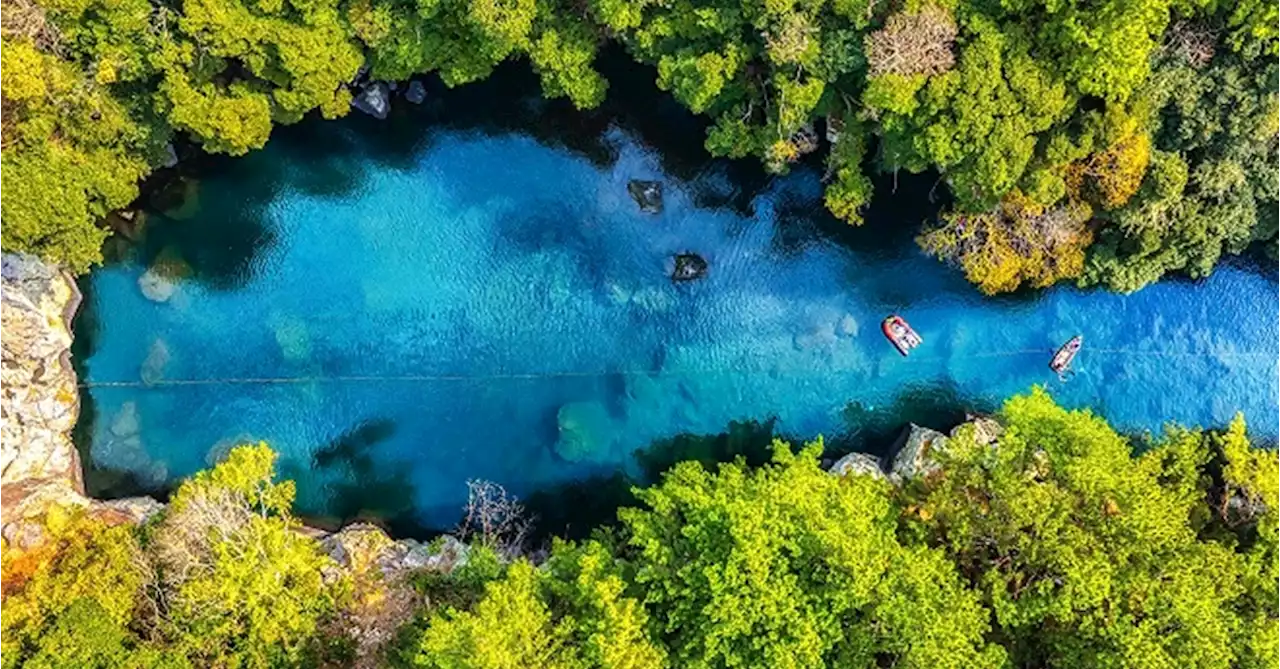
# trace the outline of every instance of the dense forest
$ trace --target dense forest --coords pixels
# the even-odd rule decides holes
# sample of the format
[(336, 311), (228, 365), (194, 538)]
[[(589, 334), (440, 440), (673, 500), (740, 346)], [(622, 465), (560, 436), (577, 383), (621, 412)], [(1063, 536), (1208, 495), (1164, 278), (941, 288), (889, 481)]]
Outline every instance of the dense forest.
[(352, 557), (343, 571), (290, 513), (294, 485), (274, 481), (274, 453), (265, 445), (236, 447), (221, 464), (182, 483), (165, 510), (142, 526), (114, 525), (76, 511), (49, 513), (50, 542), (29, 552), (6, 550), (3, 559), (3, 667), (158, 667), (401, 666), (490, 669), (526, 667), (898, 667), (924, 669), (991, 667), (1274, 667), (1280, 643), (1276, 602), (1279, 468), (1273, 451), (1250, 447), (1242, 418), (1220, 433), (1172, 428), (1160, 439), (1136, 446), (1087, 411), (1065, 411), (1039, 390), (1009, 401), (998, 416), (1002, 432), (963, 425), (923, 472), (895, 481), (868, 473), (830, 474), (819, 466), (821, 442), (796, 449), (775, 441), (773, 459), (765, 465), (677, 463), (658, 484), (635, 491), (638, 502), (586, 540), (530, 547), (520, 505), (504, 495), (484, 494), (485, 507), (470, 506), (462, 528), (471, 546), (459, 567), (415, 571), (408, 583), (387, 583), (378, 568)]
[(758, 157), (769, 171), (782, 172), (808, 154), (826, 162), (826, 204), (834, 215), (856, 225), (873, 191), (868, 173), (936, 170), (952, 204), (918, 238), (923, 249), (960, 267), (985, 293), (1071, 280), (1130, 292), (1172, 271), (1203, 277), (1221, 257), (1257, 243), (1274, 251), (1277, 237), (1277, 3), (1273, 0), (900, 0), (752, 0), (732, 3), (713, 0), (230, 0), (3, 0), (3, 208), (5, 249), (34, 252), (81, 272), (100, 260), (104, 216), (136, 198), (140, 179), (173, 159), (171, 141), (191, 140), (210, 152), (241, 154), (264, 145), (275, 123), (294, 123), (315, 111), (327, 119), (345, 115), (362, 80), (400, 80), (432, 72), (451, 87), (486, 78), (505, 59), (524, 59), (538, 72), (545, 94), (587, 109), (602, 102), (609, 84), (593, 66), (598, 50), (611, 41), (656, 71), (657, 84), (689, 109), (712, 119), (704, 145), (715, 156)]

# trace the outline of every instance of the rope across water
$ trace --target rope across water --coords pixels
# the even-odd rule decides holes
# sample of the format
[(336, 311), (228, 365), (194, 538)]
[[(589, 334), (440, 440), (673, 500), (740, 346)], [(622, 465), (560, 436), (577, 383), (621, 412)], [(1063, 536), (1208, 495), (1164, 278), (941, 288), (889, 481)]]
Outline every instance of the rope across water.
[[(148, 388), (174, 386), (244, 385), (275, 385), (325, 383), (380, 383), (455, 382), (498, 380), (532, 380), (548, 378), (590, 378), (610, 376), (699, 376), (717, 374), (747, 374), (758, 373), (777, 374), (778, 370), (758, 369), (751, 370), (731, 369), (673, 369), (669, 370), (626, 370), (523, 373), (394, 375), (357, 375), (286, 377), (235, 377), (200, 379), (159, 379), (149, 382), (139, 380), (123, 381), (95, 381), (78, 383), (79, 388)], [(1090, 348), (1085, 351), (1088, 355), (1129, 356), (1147, 356), (1177, 358), (1210, 358), (1220, 360), (1277, 360), (1277, 354), (1264, 352), (1216, 353)], [(959, 360), (1024, 356), (1033, 354), (1046, 356), (1046, 361), (1053, 351), (1045, 349), (1021, 349), (1012, 351), (979, 353), (956, 357), (933, 356), (929, 357), (911, 356), (912, 361), (935, 362)], [(840, 373), (841, 369), (814, 369), (788, 373), (794, 375), (822, 375)]]

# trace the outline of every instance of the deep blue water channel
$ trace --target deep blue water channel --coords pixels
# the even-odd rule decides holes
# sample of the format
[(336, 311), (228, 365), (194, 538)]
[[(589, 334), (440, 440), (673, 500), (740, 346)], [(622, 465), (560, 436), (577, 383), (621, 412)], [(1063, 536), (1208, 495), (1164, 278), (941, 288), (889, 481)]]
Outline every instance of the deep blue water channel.
[[(491, 479), (524, 496), (599, 474), (638, 470), (633, 453), (680, 433), (715, 434), (736, 420), (776, 418), (776, 430), (799, 438), (823, 434), (848, 447), (884, 448), (881, 437), (906, 422), (995, 407), (1001, 399), (1042, 383), (1065, 406), (1092, 407), (1125, 431), (1160, 431), (1166, 420), (1217, 426), (1242, 409), (1259, 435), (1276, 437), (1278, 347), (1276, 277), (1253, 269), (1227, 265), (1205, 281), (1168, 281), (1128, 296), (1063, 288), (1009, 298), (984, 299), (956, 272), (918, 253), (910, 237), (928, 211), (929, 178), (885, 186), (866, 230), (845, 230), (822, 213), (820, 171), (805, 167), (777, 180), (737, 178), (741, 167), (708, 159), (675, 167), (623, 122), (572, 129), (591, 149), (557, 139), (557, 129), (425, 122), (440, 111), (403, 109), (384, 127), (362, 117), (280, 131), (266, 149), (209, 170), (167, 214), (152, 213), (144, 241), (86, 279), (87, 305), (77, 325), (87, 392), (81, 437), (103, 490), (113, 486), (110, 471), (141, 487), (161, 486), (209, 465), (234, 442), (264, 439), (282, 454), (282, 471), (298, 480), (302, 509), (335, 517), (374, 511), (438, 528), (455, 523), (469, 477)], [(892, 311), (906, 316), (925, 340), (910, 358), (900, 358), (879, 333), (879, 320)], [(1077, 332), (1086, 338), (1074, 377), (1060, 382), (1045, 366), (1054, 348)], [(641, 213), (626, 191), (630, 179), (655, 179), (665, 184), (665, 211), (658, 216)], [(668, 277), (672, 255), (692, 251), (708, 259), (710, 273), (698, 283), (674, 284)], [(144, 297), (138, 280), (156, 259), (180, 274), (163, 302)]]

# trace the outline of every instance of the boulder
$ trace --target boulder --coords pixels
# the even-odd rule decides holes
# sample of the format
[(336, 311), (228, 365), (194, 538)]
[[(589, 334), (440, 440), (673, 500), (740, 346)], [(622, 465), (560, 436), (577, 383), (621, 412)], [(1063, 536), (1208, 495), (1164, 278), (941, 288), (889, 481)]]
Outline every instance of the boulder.
[(140, 422), (136, 402), (132, 401), (126, 401), (121, 406), (120, 412), (113, 418), (109, 429), (112, 436), (122, 439), (127, 439), (136, 436), (140, 433)]
[(936, 470), (938, 466), (934, 458), (935, 454), (946, 449), (947, 437), (934, 430), (910, 424), (904, 431), (892, 458), (890, 469), (890, 479), (901, 480), (929, 473)]
[(194, 275), (194, 271), (177, 247), (170, 245), (160, 250), (151, 262), (149, 267), (138, 279), (139, 288), (146, 298), (157, 302), (167, 302), (176, 292), (180, 282)]
[(633, 180), (628, 183), (627, 189), (629, 193), (639, 206), (642, 212), (653, 214), (660, 214), (663, 210), (663, 196), (662, 183), (655, 181)]
[(683, 253), (675, 256), (675, 263), (671, 275), (672, 280), (677, 282), (697, 280), (705, 276), (708, 270), (708, 263), (699, 255), (692, 253)]
[(387, 84), (383, 82), (372, 82), (364, 85), (359, 93), (353, 97), (351, 104), (353, 108), (370, 115), (380, 120), (385, 119), (389, 113), (390, 105), (390, 90)]
[(425, 86), (420, 80), (412, 80), (409, 83), (404, 94), (405, 99), (412, 104), (420, 104), (425, 101), (427, 93)]
[(867, 475), (882, 479), (886, 477), (879, 457), (863, 453), (851, 453), (837, 460), (831, 467), (829, 471), (833, 474), (840, 476), (852, 474)]
[(109, 213), (105, 218), (108, 225), (116, 232), (130, 241), (136, 242), (141, 240), (145, 235), (146, 225), (148, 217), (145, 211), (138, 211), (125, 209)]
[(841, 335), (848, 337), (853, 337), (857, 335), (859, 330), (859, 326), (857, 321), (853, 315), (849, 314), (845, 314), (839, 322), (838, 330)]

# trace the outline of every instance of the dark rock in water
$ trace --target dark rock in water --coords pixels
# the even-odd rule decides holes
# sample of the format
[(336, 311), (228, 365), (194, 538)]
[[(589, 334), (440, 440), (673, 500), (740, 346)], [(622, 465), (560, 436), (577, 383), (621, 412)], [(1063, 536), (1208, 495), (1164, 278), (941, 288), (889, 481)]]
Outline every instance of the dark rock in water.
[(427, 94), (425, 86), (421, 81), (413, 80), (408, 85), (404, 95), (405, 99), (412, 104), (420, 104), (424, 102)]
[(661, 213), (663, 208), (662, 189), (662, 183), (654, 181), (633, 180), (628, 183), (628, 191), (643, 212), (655, 214)]
[(387, 84), (383, 82), (375, 82), (364, 85), (359, 94), (354, 97), (351, 104), (353, 108), (370, 115), (380, 120), (385, 119), (390, 109), (390, 90)]
[(685, 253), (675, 256), (675, 266), (670, 277), (675, 281), (689, 281), (701, 278), (705, 275), (708, 269), (708, 265), (705, 259), (696, 254), (690, 253)]

